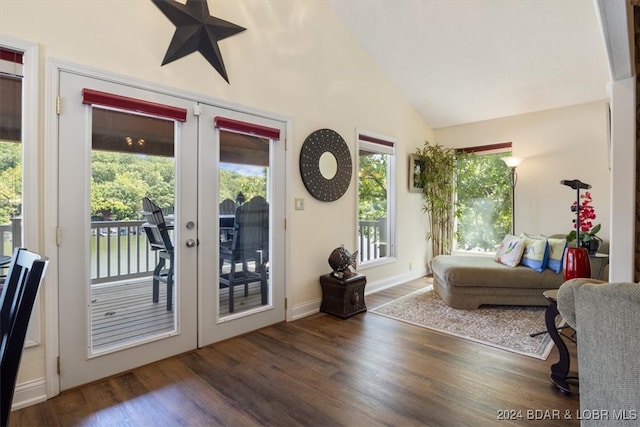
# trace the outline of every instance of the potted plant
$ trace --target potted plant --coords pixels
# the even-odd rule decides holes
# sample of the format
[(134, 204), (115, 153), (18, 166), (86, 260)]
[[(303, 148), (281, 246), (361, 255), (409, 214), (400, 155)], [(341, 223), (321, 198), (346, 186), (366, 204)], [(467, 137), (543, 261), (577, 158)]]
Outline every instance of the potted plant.
[(416, 178), (418, 186), (422, 188), (423, 206), (422, 210), (427, 213), (430, 227), (425, 239), (431, 240), (433, 257), (442, 254), (450, 254), (453, 240), (453, 219), (457, 211), (454, 194), (455, 168), (455, 160), (458, 155), (455, 150), (437, 145), (432, 145), (427, 140), (421, 149), (417, 149), (416, 154), (424, 164)]
[[(595, 210), (591, 204), (593, 200), (590, 191), (580, 195), (581, 202), (574, 201), (571, 207), (572, 212), (578, 212), (580, 225), (579, 242), (576, 242), (576, 246), (583, 247), (589, 251), (589, 254), (595, 254), (599, 248), (602, 239), (597, 234), (601, 228), (601, 224), (593, 225), (592, 220), (596, 219), (596, 215)], [(576, 240), (577, 230), (577, 220), (573, 219), (574, 229), (566, 237), (568, 243)]]

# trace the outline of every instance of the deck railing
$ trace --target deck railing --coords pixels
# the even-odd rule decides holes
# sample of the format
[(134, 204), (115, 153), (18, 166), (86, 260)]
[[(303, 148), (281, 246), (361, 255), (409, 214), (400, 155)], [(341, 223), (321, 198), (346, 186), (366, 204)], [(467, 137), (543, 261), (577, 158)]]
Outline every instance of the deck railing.
[(382, 219), (369, 221), (363, 220), (359, 221), (358, 234), (359, 263), (375, 260), (387, 256), (387, 246), (388, 238), (386, 226), (386, 218), (380, 218)]
[(18, 216), (10, 219), (10, 223), (0, 225), (0, 237), (1, 241), (0, 248), (0, 255), (6, 255), (11, 256), (15, 248), (22, 246), (21, 237), (22, 237), (21, 228), (22, 218)]
[[(91, 278), (93, 284), (97, 284), (150, 276), (158, 261), (157, 253), (151, 250), (145, 233), (141, 226), (145, 221), (91, 221)], [(388, 238), (386, 228), (386, 218), (373, 221), (359, 221), (358, 238), (359, 262), (372, 261), (386, 256)], [(14, 218), (11, 223), (0, 225), (0, 235), (3, 243), (0, 247), (0, 255), (11, 255), (13, 248), (20, 246), (20, 234), (21, 218)]]
[[(150, 276), (158, 262), (157, 252), (151, 250), (145, 233), (141, 226), (145, 221), (139, 220), (135, 221), (92, 221), (90, 241), (91, 249), (90, 263), (92, 284), (97, 284)], [(0, 224), (0, 255), (11, 255), (14, 248), (21, 246), (21, 217), (14, 217), (9, 224)]]
[(91, 221), (91, 278), (93, 284), (117, 281), (150, 276), (158, 261), (157, 253), (151, 250), (145, 233), (141, 226), (145, 221)]

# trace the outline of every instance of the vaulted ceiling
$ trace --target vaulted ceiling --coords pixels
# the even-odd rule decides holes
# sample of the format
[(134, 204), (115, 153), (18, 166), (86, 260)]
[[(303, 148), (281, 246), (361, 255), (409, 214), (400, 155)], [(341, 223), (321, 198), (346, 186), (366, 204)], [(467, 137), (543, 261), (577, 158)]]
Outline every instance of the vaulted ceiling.
[[(335, 12), (370, 54), (373, 59), (433, 129), (608, 99), (606, 84), (611, 80), (608, 67), (607, 48), (611, 59), (614, 75), (629, 69), (628, 52), (612, 45), (627, 37), (624, 0), (327, 0)], [(606, 50), (601, 24), (595, 11), (599, 7), (605, 26), (609, 28)], [(5, 96), (12, 89), (4, 84), (0, 89)]]
[(606, 85), (610, 79), (607, 57), (601, 26), (596, 11), (596, 2), (589, 0), (407, 0), (329, 0), (333, 9), (390, 79), (433, 129), (608, 99)]

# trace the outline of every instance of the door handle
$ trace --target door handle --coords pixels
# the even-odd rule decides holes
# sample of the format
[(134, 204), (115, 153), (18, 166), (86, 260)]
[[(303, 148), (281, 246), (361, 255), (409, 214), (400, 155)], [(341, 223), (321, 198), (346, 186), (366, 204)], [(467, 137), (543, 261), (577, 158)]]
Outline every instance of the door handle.
[(193, 239), (188, 239), (185, 244), (189, 248), (195, 247), (196, 245), (196, 241)]

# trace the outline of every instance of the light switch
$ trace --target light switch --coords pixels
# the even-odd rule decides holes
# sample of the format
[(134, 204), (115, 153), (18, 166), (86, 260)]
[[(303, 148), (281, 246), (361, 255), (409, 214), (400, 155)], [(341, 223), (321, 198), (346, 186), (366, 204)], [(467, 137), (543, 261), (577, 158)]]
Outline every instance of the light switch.
[(295, 201), (295, 209), (298, 210), (304, 210), (304, 199), (300, 198), (296, 198)]

